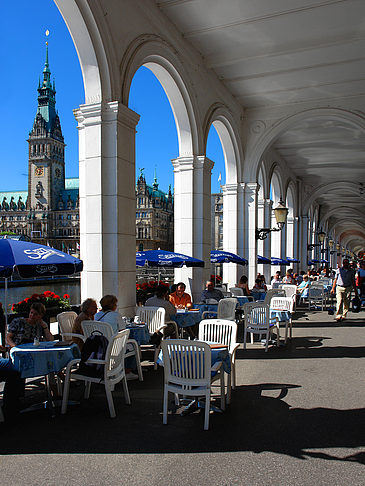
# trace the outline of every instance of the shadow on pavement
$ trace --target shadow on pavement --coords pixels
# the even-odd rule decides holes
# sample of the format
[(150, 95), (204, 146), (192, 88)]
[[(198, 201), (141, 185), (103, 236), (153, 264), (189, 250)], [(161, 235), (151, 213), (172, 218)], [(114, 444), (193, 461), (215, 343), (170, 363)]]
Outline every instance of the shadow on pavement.
[[(364, 454), (360, 453), (346, 458), (309, 450), (319, 448), (356, 448), (365, 446), (365, 431), (360, 425), (365, 423), (365, 409), (343, 410), (323, 408), (303, 409), (290, 407), (290, 391), (299, 385), (283, 383), (264, 383), (237, 387), (232, 396), (232, 403), (223, 414), (213, 413), (210, 417), (210, 431), (203, 431), (203, 415), (200, 411), (184, 416), (173, 413), (168, 416), (168, 425), (162, 425), (162, 371), (148, 372), (144, 383), (133, 382), (130, 386), (132, 406), (125, 405), (120, 386), (114, 391), (117, 419), (109, 419), (106, 400), (101, 388), (96, 387), (89, 401), (83, 400), (80, 405), (71, 407), (66, 415), (51, 419), (44, 411), (22, 416), (9, 432), (2, 442), (2, 454), (88, 453), (92, 454), (105, 453), (143, 454), (251, 451), (258, 453), (268, 451), (303, 459), (314, 457), (341, 461), (346, 460), (364, 464)], [(72, 398), (81, 398), (83, 387), (73, 387)]]

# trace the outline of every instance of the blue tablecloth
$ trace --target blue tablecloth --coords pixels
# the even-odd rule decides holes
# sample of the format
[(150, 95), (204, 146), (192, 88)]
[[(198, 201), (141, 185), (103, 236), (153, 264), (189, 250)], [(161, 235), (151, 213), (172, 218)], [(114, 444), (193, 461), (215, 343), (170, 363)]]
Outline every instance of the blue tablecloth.
[(278, 317), (279, 322), (284, 322), (289, 321), (291, 316), (289, 311), (285, 311), (275, 310), (270, 309), (270, 317), (272, 318), (274, 317)]
[[(218, 304), (194, 304), (194, 308), (196, 308), (200, 310), (201, 314), (206, 311), (213, 312), (217, 313), (218, 308)], [(216, 317), (215, 315), (214, 317)]]
[(254, 299), (247, 296), (234, 296), (236, 297), (233, 297), (237, 299), (239, 304), (241, 307), (245, 304), (253, 301)]
[(126, 327), (130, 330), (129, 339), (130, 339), (136, 340), (139, 345), (144, 345), (149, 344), (150, 340), (150, 335), (149, 330), (147, 324), (143, 324), (145, 325), (131, 325)]
[(39, 346), (35, 347), (32, 343), (23, 344), (12, 348), (10, 353), (10, 357), (15, 367), (20, 373), (22, 378), (28, 378), (47, 375), (52, 372), (58, 372), (68, 364), (72, 360), (76, 358), (80, 358), (80, 352), (79, 347), (75, 344), (68, 346), (59, 346), (57, 341), (41, 342)]
[(202, 319), (200, 311), (191, 311), (187, 312), (183, 311), (185, 312), (177, 312), (177, 314), (170, 316), (170, 319), (176, 322), (179, 327), (184, 328), (193, 326), (199, 323)]
[(266, 296), (266, 292), (259, 292), (251, 291), (251, 294), (255, 301), (259, 301), (264, 300)]
[[(214, 364), (218, 362), (222, 362), (222, 367), (225, 372), (229, 374), (231, 373), (231, 362), (229, 353), (228, 348), (224, 347), (225, 348), (215, 348), (211, 349), (211, 365), (213, 366)], [(162, 350), (161, 350), (158, 357), (157, 362), (159, 365), (163, 366), (163, 355)], [(212, 376), (213, 376), (217, 373), (216, 372), (212, 372)]]

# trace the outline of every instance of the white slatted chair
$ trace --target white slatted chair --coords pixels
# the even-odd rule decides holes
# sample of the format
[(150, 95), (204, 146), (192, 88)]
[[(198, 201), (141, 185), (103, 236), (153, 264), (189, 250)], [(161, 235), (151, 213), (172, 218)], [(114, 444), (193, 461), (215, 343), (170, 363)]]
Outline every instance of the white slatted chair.
[[(88, 321), (84, 320), (81, 324), (85, 338), (90, 337), (94, 331), (97, 331), (107, 338), (109, 342), (113, 337), (115, 335), (112, 326), (108, 323), (100, 321)], [(125, 358), (131, 357), (135, 357), (139, 380), (139, 381), (143, 381), (143, 376), (140, 358), (140, 352), (138, 343), (132, 339), (128, 339), (127, 345), (127, 349), (125, 353)]]
[(310, 310), (312, 304), (316, 309), (317, 305), (321, 305), (321, 310), (324, 311), (324, 309), (326, 301), (326, 297), (324, 289), (324, 287), (320, 285), (313, 283), (309, 286), (308, 293), (308, 309)]
[(91, 383), (99, 383), (104, 385), (111, 419), (116, 417), (112, 393), (116, 384), (122, 381), (125, 399), (126, 404), (131, 404), (130, 399), (125, 372), (124, 363), (127, 342), (129, 335), (129, 330), (124, 330), (113, 336), (108, 345), (104, 360), (90, 359), (86, 363), (102, 364), (104, 367), (103, 378), (96, 378), (83, 375), (77, 372), (70, 373), (73, 366), (81, 361), (81, 359), (73, 360), (67, 364), (61, 412), (64, 415), (67, 411), (70, 382), (70, 378), (85, 381), (85, 398), (89, 398), (90, 394)]
[(256, 302), (254, 303), (250, 303), (244, 304), (244, 341), (243, 346), (246, 350), (247, 333), (251, 333), (251, 343), (253, 343), (253, 338), (254, 334), (259, 335), (260, 340), (264, 335), (266, 340), (265, 352), (268, 351), (269, 340), (272, 336), (273, 331), (276, 330), (277, 347), (280, 343), (280, 331), (278, 319), (276, 317), (272, 318), (270, 316), (270, 310), (269, 306), (263, 302)]
[(163, 422), (163, 424), (167, 424), (168, 404), (168, 393), (170, 392), (179, 395), (195, 397), (205, 397), (205, 411), (204, 430), (208, 430), (209, 426), (210, 399), (211, 389), (211, 375), (212, 371), (216, 371), (220, 375), (221, 395), (221, 408), (225, 409), (225, 399), (224, 376), (221, 367), (221, 362), (216, 363), (212, 368), (211, 363), (211, 350), (209, 344), (200, 341), (184, 340), (169, 340), (165, 339), (161, 344), (163, 356), (164, 374)]
[(236, 309), (238, 305), (238, 302), (236, 298), (224, 298), (219, 301), (218, 304), (217, 312), (211, 311), (204, 311), (202, 314), (202, 319), (209, 318), (210, 315), (215, 315), (217, 319), (221, 319), (228, 320), (235, 322)]
[(199, 329), (198, 340), (227, 345), (229, 351), (231, 363), (231, 372), (228, 376), (227, 391), (227, 403), (230, 403), (231, 397), (231, 388), (235, 389), (236, 383), (236, 374), (235, 365), (236, 351), (239, 346), (237, 342), (237, 324), (231, 321), (218, 319), (209, 319), (205, 320), (202, 320), (199, 325)]
[[(165, 310), (163, 307), (141, 306), (136, 307), (136, 316), (138, 316), (140, 322), (146, 323), (148, 327), (151, 337), (155, 332), (162, 331), (164, 327), (168, 324), (174, 325), (175, 329), (176, 335), (178, 335), (178, 331), (177, 324), (172, 321), (165, 322)], [(141, 345), (141, 351), (152, 348), (153, 346), (154, 352), (154, 369), (157, 370), (157, 360), (160, 349), (160, 345), (154, 345)]]
[(70, 341), (74, 337), (81, 339), (83, 341), (85, 341), (85, 336), (77, 333), (72, 333), (72, 327), (77, 316), (76, 312), (70, 311), (66, 311), (57, 315), (57, 320), (59, 327), (62, 340), (66, 341)]
[(272, 297), (275, 296), (282, 296), (284, 297), (286, 295), (284, 290), (280, 288), (273, 288), (269, 290), (267, 290), (265, 298), (263, 302), (268, 305), (270, 306), (270, 302)]
[(271, 300), (270, 305), (270, 310), (288, 313), (288, 319), (282, 320), (279, 319), (279, 326), (281, 323), (285, 324), (285, 344), (287, 343), (288, 335), (288, 327), (289, 329), (290, 340), (292, 337), (292, 316), (294, 312), (294, 302), (292, 297), (278, 297), (274, 296)]
[(231, 294), (233, 297), (238, 296), (243, 296), (243, 289), (238, 287), (231, 287), (229, 290)]

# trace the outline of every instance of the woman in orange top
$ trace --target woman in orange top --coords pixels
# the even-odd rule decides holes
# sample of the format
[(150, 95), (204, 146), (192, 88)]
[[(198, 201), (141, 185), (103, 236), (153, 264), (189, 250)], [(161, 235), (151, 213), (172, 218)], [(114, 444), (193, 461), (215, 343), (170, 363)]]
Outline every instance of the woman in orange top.
[(186, 286), (183, 282), (179, 282), (176, 287), (176, 291), (170, 294), (169, 299), (172, 304), (173, 305), (178, 309), (189, 308), (193, 307), (192, 306), (191, 296), (189, 294), (185, 293)]

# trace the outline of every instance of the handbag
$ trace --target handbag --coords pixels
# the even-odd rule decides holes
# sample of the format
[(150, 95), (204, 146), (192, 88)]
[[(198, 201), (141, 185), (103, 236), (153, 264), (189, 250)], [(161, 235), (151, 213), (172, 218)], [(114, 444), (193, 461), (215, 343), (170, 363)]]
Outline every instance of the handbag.
[(357, 313), (359, 313), (361, 309), (361, 301), (358, 295), (356, 295), (352, 300), (352, 312)]

